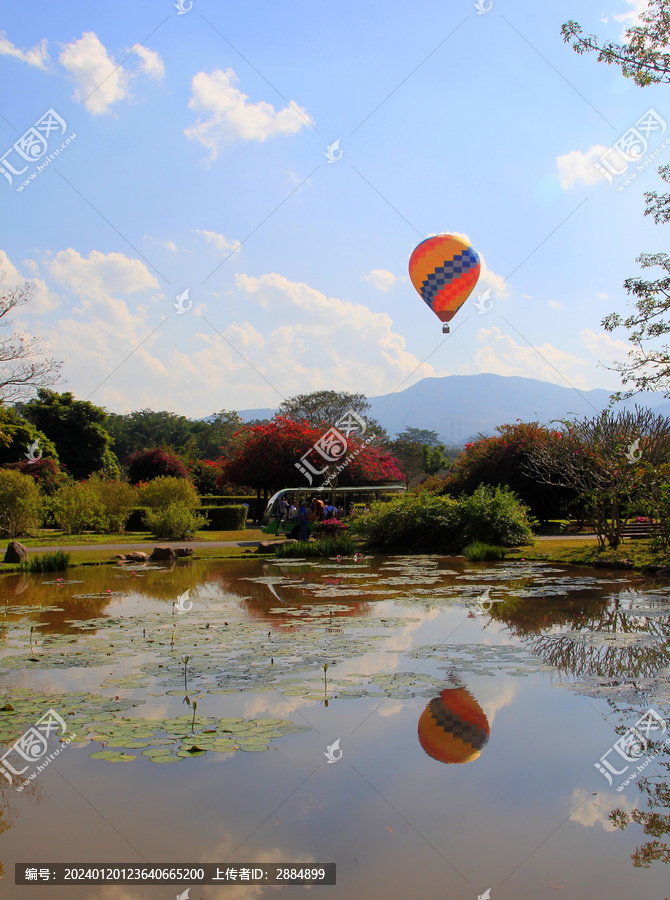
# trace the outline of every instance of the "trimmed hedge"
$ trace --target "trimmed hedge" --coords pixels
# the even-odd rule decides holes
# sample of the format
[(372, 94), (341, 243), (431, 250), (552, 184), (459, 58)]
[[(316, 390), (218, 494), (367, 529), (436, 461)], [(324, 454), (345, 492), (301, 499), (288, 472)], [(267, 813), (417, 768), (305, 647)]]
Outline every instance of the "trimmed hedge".
[(229, 505), (225, 506), (202, 506), (197, 511), (207, 516), (209, 522), (204, 528), (205, 530), (224, 531), (244, 530), (245, 528), (247, 513), (247, 507), (242, 505)]
[[(195, 512), (203, 514), (207, 517), (208, 523), (204, 526), (204, 530), (228, 531), (245, 529), (247, 513), (247, 507), (240, 505), (229, 505), (223, 506), (209, 505), (196, 508)], [(135, 507), (132, 511), (126, 525), (126, 531), (135, 532), (148, 531), (147, 527), (144, 522), (145, 507)]]
[(257, 505), (256, 497), (251, 495), (247, 496), (243, 495), (235, 496), (205, 495), (201, 495), (201, 501), (204, 507), (238, 505), (244, 503), (249, 503), (252, 507)]

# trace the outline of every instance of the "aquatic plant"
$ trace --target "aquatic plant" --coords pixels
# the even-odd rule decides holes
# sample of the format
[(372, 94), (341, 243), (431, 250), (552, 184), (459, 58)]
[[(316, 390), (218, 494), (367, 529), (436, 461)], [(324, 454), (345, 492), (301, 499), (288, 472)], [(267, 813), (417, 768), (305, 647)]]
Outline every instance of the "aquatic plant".
[(482, 561), (501, 560), (505, 558), (506, 553), (505, 548), (497, 545), (488, 544), (480, 541), (474, 541), (463, 549), (463, 555), (470, 561)]
[(24, 571), (35, 573), (53, 572), (66, 570), (69, 566), (70, 562), (70, 554), (59, 550), (54, 552), (47, 552), (42, 555), (37, 555), (30, 558), (21, 563), (20, 568)]
[(352, 539), (344, 533), (334, 537), (319, 539), (313, 542), (305, 542), (299, 541), (293, 544), (286, 544), (276, 550), (277, 555), (286, 558), (323, 557), (335, 557), (339, 555), (347, 556), (353, 553), (355, 545)]

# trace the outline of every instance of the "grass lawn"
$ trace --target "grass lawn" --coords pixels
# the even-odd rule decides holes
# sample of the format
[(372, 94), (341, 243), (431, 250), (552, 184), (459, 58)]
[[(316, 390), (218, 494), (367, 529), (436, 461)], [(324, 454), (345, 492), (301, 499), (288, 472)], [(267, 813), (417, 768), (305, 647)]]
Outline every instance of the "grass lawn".
[[(145, 543), (152, 546), (158, 543), (170, 543), (177, 545), (186, 541), (167, 541), (153, 537), (147, 532), (131, 532), (104, 534), (87, 533), (76, 535), (66, 535), (59, 531), (52, 529), (41, 529), (36, 537), (23, 538), (19, 539), (25, 546), (35, 548), (43, 546), (114, 544), (126, 544)], [(198, 531), (191, 540), (204, 543), (223, 541), (251, 541), (271, 539), (275, 536), (263, 534), (259, 527), (233, 531)]]
[(648, 539), (627, 540), (615, 550), (610, 549), (600, 550), (595, 535), (592, 540), (579, 539), (571, 540), (548, 540), (538, 541), (532, 546), (507, 551), (507, 559), (527, 559), (569, 563), (579, 565), (592, 565), (599, 562), (602, 566), (606, 561), (630, 561), (636, 570), (651, 565), (670, 566), (670, 553), (666, 551), (652, 551)]

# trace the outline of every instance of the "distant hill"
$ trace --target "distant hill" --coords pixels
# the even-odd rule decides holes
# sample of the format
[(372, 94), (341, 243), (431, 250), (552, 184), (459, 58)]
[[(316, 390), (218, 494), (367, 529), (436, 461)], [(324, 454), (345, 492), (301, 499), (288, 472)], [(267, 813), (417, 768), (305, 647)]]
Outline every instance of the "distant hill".
[[(486, 374), (423, 379), (410, 387), (396, 393), (369, 398), (371, 417), (378, 420), (392, 438), (408, 426), (436, 431), (444, 443), (461, 445), (479, 433), (491, 434), (496, 426), (517, 421), (538, 421), (543, 424), (564, 417), (593, 415), (609, 406), (610, 391), (600, 389), (582, 391), (534, 379)], [(627, 408), (633, 408), (635, 404), (644, 405), (659, 413), (670, 416), (670, 402), (659, 394), (644, 393), (623, 404)], [(239, 415), (245, 421), (257, 418), (271, 418), (276, 410), (264, 408), (255, 410), (240, 410)]]

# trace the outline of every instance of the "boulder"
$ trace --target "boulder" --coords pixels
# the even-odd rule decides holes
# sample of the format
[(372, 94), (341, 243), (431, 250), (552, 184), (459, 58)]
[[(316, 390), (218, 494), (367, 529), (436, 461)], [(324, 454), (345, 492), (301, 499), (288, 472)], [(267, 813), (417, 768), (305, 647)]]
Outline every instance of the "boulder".
[(175, 550), (171, 545), (166, 547), (155, 547), (150, 557), (151, 561), (173, 561), (175, 558)]
[(193, 548), (175, 548), (174, 554), (177, 558), (181, 558), (193, 556), (195, 552)]
[(135, 562), (145, 562), (150, 559), (149, 554), (143, 551), (131, 551), (125, 555), (125, 560)]
[(3, 561), (6, 563), (10, 563), (14, 564), (23, 562), (27, 559), (28, 553), (27, 549), (24, 545), (17, 541), (10, 541), (7, 548)]

